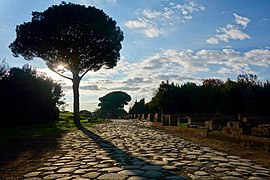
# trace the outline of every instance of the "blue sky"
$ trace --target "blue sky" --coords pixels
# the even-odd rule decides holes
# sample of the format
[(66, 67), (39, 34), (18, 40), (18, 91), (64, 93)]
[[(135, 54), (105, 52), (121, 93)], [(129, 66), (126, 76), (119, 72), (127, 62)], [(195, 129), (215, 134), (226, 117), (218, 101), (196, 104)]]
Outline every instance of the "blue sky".
[[(66, 2), (71, 2), (99, 8), (115, 20), (124, 33), (123, 47), (121, 51), (121, 59), (114, 69), (106, 70), (102, 69), (97, 72), (89, 72), (84, 78), (80, 86), (81, 109), (93, 110), (97, 108), (98, 98), (110, 92), (118, 90), (125, 91), (133, 97), (130, 106), (137, 99), (145, 98), (149, 101), (160, 83), (167, 80), (180, 84), (187, 82), (201, 83), (204, 78), (218, 78), (224, 81), (228, 78), (235, 79), (239, 74), (254, 73), (262, 80), (270, 80), (270, 0), (264, 0), (155, 0), (151, 1), (147, 0), (72, 0)], [(46, 73), (62, 84), (68, 105), (67, 110), (72, 110), (72, 97), (71, 82), (60, 77), (49, 70), (43, 61), (38, 59), (28, 62), (21, 58), (14, 58), (8, 46), (15, 38), (15, 26), (30, 21), (32, 11), (43, 11), (55, 4), (60, 4), (62, 0), (0, 0), (0, 58), (5, 60), (11, 66), (20, 66), (29, 63), (41, 71)]]

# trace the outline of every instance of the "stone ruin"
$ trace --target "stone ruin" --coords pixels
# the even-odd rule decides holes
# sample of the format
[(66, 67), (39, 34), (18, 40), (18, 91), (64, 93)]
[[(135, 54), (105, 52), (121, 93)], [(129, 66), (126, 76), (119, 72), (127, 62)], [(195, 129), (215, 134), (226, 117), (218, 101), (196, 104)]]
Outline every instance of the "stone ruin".
[(239, 114), (237, 118), (219, 115), (218, 114), (206, 115), (193, 115), (193, 116), (170, 114), (172, 115), (155, 113), (156, 114), (128, 114), (124, 117), (127, 119), (131, 119), (144, 120), (152, 122), (157, 125), (162, 126), (177, 126), (181, 124), (186, 122), (188, 118), (187, 125), (190, 128), (201, 128), (205, 129), (209, 131), (224, 131), (231, 134), (241, 134), (245, 135), (264, 136), (270, 136), (270, 117), (253, 116), (247, 115)]

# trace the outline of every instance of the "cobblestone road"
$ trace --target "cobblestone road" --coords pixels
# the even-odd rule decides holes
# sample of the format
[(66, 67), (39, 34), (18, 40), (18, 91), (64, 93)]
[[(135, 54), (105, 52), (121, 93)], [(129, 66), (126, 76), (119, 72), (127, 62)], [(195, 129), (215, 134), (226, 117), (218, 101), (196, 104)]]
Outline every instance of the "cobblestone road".
[(165, 179), (175, 180), (180, 179), (226, 179), (230, 180), (247, 179), (253, 180), (270, 179), (270, 170), (247, 159), (243, 159), (239, 157), (223, 153), (171, 135), (164, 132), (142, 127), (148, 122), (126, 120), (117, 120), (104, 124), (99, 124), (92, 132), (87, 130), (68, 133), (61, 139), (60, 146), (63, 152), (65, 152), (63, 156), (56, 156), (52, 157), (40, 168), (34, 171), (24, 175), (24, 179), (57, 179), (61, 180), (74, 179), (98, 179), (116, 180)]

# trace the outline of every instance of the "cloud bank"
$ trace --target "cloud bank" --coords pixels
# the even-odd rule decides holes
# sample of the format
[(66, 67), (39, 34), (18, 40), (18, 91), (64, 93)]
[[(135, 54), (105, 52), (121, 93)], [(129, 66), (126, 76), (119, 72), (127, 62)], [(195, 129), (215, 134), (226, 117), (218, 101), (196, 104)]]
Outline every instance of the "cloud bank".
[[(82, 107), (86, 107), (83, 101), (91, 101), (91, 110), (97, 109), (98, 99), (108, 93), (114, 91), (122, 91), (126, 92), (132, 96), (133, 102), (137, 99), (146, 98), (146, 101), (151, 100), (156, 89), (162, 81), (168, 80), (179, 84), (190, 82), (200, 84), (204, 78), (202, 74), (206, 74), (205, 78), (218, 78), (225, 81), (227, 77), (232, 77), (236, 78), (238, 74), (255, 73), (260, 77), (258, 69), (268, 68), (270, 65), (270, 49), (255, 49), (244, 52), (240, 52), (230, 48), (226, 48), (219, 50), (214, 50), (204, 49), (196, 51), (192, 50), (183, 50), (169, 49), (163, 50), (146, 58), (139, 62), (134, 63), (130, 63), (123, 56), (116, 68), (107, 70), (103, 69), (97, 72), (89, 72), (81, 82), (80, 89)], [(63, 86), (65, 94), (68, 96), (69, 104), (72, 104), (72, 86), (71, 82), (55, 75), (47, 69), (46, 73), (52, 73), (51, 76), (59, 78), (57, 79)], [(95, 107), (93, 102), (97, 102)]]

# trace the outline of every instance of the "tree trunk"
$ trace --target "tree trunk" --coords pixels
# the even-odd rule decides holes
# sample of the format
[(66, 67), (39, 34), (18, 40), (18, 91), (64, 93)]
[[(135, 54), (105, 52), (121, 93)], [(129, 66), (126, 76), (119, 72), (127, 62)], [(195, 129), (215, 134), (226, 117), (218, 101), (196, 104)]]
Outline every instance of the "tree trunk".
[(81, 127), (79, 111), (79, 87), (80, 81), (79, 74), (75, 72), (73, 74), (73, 95), (74, 101), (73, 105), (74, 119), (74, 124), (79, 128)]

